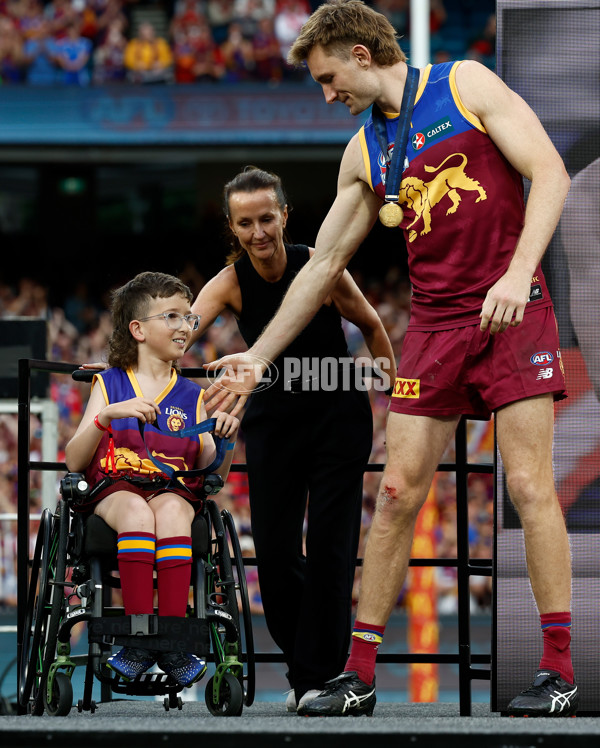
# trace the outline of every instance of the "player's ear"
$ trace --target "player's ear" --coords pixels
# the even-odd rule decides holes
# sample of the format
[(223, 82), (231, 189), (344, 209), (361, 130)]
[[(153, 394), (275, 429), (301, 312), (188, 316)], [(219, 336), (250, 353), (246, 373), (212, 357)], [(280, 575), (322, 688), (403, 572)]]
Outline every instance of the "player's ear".
[(361, 67), (365, 68), (369, 66), (372, 60), (370, 51), (367, 47), (361, 44), (357, 44), (352, 47), (351, 54)]

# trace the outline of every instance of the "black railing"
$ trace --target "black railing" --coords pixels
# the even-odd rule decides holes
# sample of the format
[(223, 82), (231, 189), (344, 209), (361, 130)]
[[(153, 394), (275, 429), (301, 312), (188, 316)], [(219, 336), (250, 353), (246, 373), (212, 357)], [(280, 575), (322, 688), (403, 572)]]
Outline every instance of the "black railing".
[[(470, 716), (472, 707), (471, 681), (475, 679), (491, 680), (491, 670), (472, 666), (492, 664), (491, 654), (475, 654), (471, 653), (469, 580), (471, 575), (493, 576), (492, 559), (471, 560), (469, 554), (467, 489), (468, 475), (472, 473), (496, 474), (496, 463), (468, 463), (466, 419), (461, 419), (455, 434), (455, 463), (440, 463), (436, 469), (441, 472), (455, 472), (456, 478), (457, 558), (426, 558), (410, 559), (410, 566), (457, 567), (458, 621), (458, 650), (455, 654), (382, 653), (376, 658), (379, 663), (408, 664), (459, 664), (459, 707), (461, 716)], [(17, 662), (21, 662), (28, 585), (29, 549), (29, 495), (30, 487), (29, 474), (31, 470), (67, 471), (63, 462), (34, 461), (30, 460), (30, 383), (32, 371), (70, 374), (79, 369), (78, 365), (68, 363), (29, 359), (20, 359), (19, 364), (18, 403), (18, 543), (17, 553), (18, 569), (17, 592)], [(267, 663), (284, 662), (283, 654), (255, 652), (256, 662)], [(181, 373), (191, 378), (201, 378), (207, 376), (203, 368), (184, 368)], [(368, 471), (383, 472), (384, 464), (370, 463)], [(246, 472), (246, 465), (241, 462), (231, 466), (231, 471)], [(256, 558), (244, 558), (244, 565), (256, 566)], [(357, 559), (357, 566), (362, 565), (362, 559)], [(494, 482), (494, 498), (497, 489)]]

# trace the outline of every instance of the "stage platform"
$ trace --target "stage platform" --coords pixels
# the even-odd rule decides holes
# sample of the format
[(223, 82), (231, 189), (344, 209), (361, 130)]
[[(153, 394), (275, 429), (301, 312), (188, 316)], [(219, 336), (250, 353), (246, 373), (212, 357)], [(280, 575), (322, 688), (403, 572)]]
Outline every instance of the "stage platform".
[(95, 714), (80, 713), (74, 708), (67, 717), (0, 716), (0, 745), (4, 748), (37, 748), (41, 746), (67, 746), (80, 745), (86, 748), (153, 748), (157, 746), (173, 746), (179, 748), (276, 748), (398, 748), (406, 746), (451, 748), (526, 747), (596, 748), (600, 743), (600, 717), (579, 717), (567, 719), (513, 719), (490, 713), (488, 705), (474, 704), (472, 717), (460, 717), (458, 704), (401, 704), (382, 701), (378, 703), (373, 718), (305, 718), (286, 713), (284, 703), (256, 702), (239, 717), (213, 717), (201, 702), (185, 702), (182, 710), (165, 710), (161, 702), (116, 701), (99, 705)]

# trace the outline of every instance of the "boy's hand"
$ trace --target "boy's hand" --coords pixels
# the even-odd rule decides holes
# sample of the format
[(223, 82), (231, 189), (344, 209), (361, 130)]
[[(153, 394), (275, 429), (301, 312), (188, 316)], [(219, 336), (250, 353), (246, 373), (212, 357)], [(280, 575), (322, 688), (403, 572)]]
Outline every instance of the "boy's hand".
[(235, 439), (239, 428), (240, 422), (238, 418), (224, 411), (217, 411), (211, 416), (217, 420), (214, 432), (215, 435), (223, 438), (227, 438), (231, 440)]
[(110, 426), (110, 421), (120, 418), (136, 418), (144, 423), (154, 423), (160, 411), (159, 406), (152, 400), (148, 398), (137, 397), (128, 400), (111, 404), (102, 409), (99, 414), (99, 419), (102, 424), (106, 426)]

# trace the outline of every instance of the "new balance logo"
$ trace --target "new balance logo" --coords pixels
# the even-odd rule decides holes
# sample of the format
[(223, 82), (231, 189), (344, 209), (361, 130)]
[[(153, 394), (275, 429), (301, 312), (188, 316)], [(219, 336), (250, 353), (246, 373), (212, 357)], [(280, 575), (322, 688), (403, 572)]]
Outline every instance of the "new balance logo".
[(552, 378), (553, 374), (553, 368), (551, 367), (547, 367), (549, 368), (544, 368), (539, 370), (536, 380), (547, 379), (548, 379)]
[(551, 695), (552, 705), (551, 703), (550, 713), (561, 712), (571, 707), (571, 699), (577, 694), (577, 685), (572, 690), (564, 693), (555, 690), (553, 695)]

